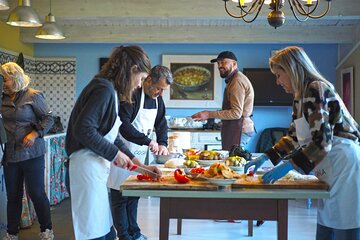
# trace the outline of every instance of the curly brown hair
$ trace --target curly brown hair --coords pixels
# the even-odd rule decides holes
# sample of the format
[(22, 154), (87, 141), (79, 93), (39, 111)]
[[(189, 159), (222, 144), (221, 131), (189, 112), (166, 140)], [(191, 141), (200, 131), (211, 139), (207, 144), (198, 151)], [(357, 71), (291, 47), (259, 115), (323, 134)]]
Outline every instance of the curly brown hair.
[[(145, 72), (149, 73), (151, 68), (150, 60), (147, 54), (141, 47), (137, 46), (119, 46), (114, 49), (109, 59), (103, 66), (97, 76), (103, 78), (107, 79), (113, 82), (115, 88), (121, 101), (132, 102), (132, 95), (134, 88), (134, 83), (131, 82), (131, 74)], [(136, 66), (136, 69), (131, 67)]]

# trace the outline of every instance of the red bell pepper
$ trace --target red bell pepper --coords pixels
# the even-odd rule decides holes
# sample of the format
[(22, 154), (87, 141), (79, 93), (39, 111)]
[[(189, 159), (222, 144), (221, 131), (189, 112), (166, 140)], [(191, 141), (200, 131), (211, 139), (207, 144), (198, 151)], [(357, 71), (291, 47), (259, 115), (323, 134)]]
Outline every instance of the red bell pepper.
[(137, 174), (137, 179), (141, 181), (145, 181), (144, 180), (146, 181), (150, 181), (154, 179), (149, 176), (144, 175), (140, 174), (138, 176)]
[(186, 183), (190, 181), (190, 180), (186, 175), (184, 171), (178, 168), (178, 170), (177, 168), (174, 172), (174, 177), (177, 182), (182, 183)]

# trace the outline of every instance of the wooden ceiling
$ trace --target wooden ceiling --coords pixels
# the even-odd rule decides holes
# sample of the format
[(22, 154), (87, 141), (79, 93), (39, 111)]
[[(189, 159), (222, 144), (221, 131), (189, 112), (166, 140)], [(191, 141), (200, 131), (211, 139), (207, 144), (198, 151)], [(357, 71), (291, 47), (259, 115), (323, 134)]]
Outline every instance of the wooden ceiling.
[[(81, 43), (112, 43), (125, 42), (148, 43), (279, 43), (283, 42), (304, 43), (327, 43), (354, 44), (359, 40), (360, 32), (360, 5), (359, 0), (333, 0), (331, 9), (327, 16), (320, 19), (303, 22), (296, 21), (292, 15), (287, 0), (283, 8), (286, 18), (286, 22), (282, 27), (275, 29), (268, 25), (266, 17), (270, 11), (264, 6), (258, 18), (252, 23), (245, 23), (241, 20), (232, 18), (225, 13), (223, 0), (52, 0), (52, 13), (56, 18), (57, 23), (62, 27), (67, 38), (58, 42)], [(49, 12), (50, 0), (31, 0), (32, 6), (43, 19)], [(20, 37), (23, 42), (29, 43), (54, 42), (35, 38), (35, 29), (26, 29), (22, 28)], [(0, 20), (5, 22), (10, 10), (6, 11), (0, 11)], [(8, 0), (11, 8), (15, 8), (18, 0)], [(325, 4), (325, 0), (320, 0), (320, 10)], [(236, 8), (231, 9), (236, 12)]]

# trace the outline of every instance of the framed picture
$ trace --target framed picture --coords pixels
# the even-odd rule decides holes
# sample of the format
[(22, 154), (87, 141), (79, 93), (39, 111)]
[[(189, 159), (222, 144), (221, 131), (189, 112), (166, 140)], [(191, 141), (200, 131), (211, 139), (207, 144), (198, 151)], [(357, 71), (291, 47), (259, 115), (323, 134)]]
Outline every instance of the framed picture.
[(351, 115), (355, 114), (354, 113), (354, 99), (353, 80), (353, 67), (348, 67), (350, 68), (343, 69), (341, 72), (341, 95), (344, 103)]
[(216, 58), (216, 55), (162, 55), (162, 64), (170, 69), (173, 74), (174, 81), (169, 90), (164, 92), (163, 97), (166, 107), (175, 108), (221, 108), (222, 100), (222, 81), (216, 64), (210, 62), (210, 60)]

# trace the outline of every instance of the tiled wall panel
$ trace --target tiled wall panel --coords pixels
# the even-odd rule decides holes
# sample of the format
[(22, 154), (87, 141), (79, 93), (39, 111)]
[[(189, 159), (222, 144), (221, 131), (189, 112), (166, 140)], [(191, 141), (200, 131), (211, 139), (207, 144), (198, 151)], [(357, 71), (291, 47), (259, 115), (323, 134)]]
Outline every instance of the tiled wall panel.
[[(24, 63), (25, 61), (25, 72), (29, 75), (32, 80), (31, 87), (44, 92), (46, 99), (48, 105), (53, 112), (54, 115), (60, 116), (65, 129), (66, 129), (70, 114), (75, 102), (76, 65), (76, 58), (32, 58), (25, 56)], [(0, 64), (15, 60), (18, 54), (10, 51), (5, 50), (0, 48)]]

